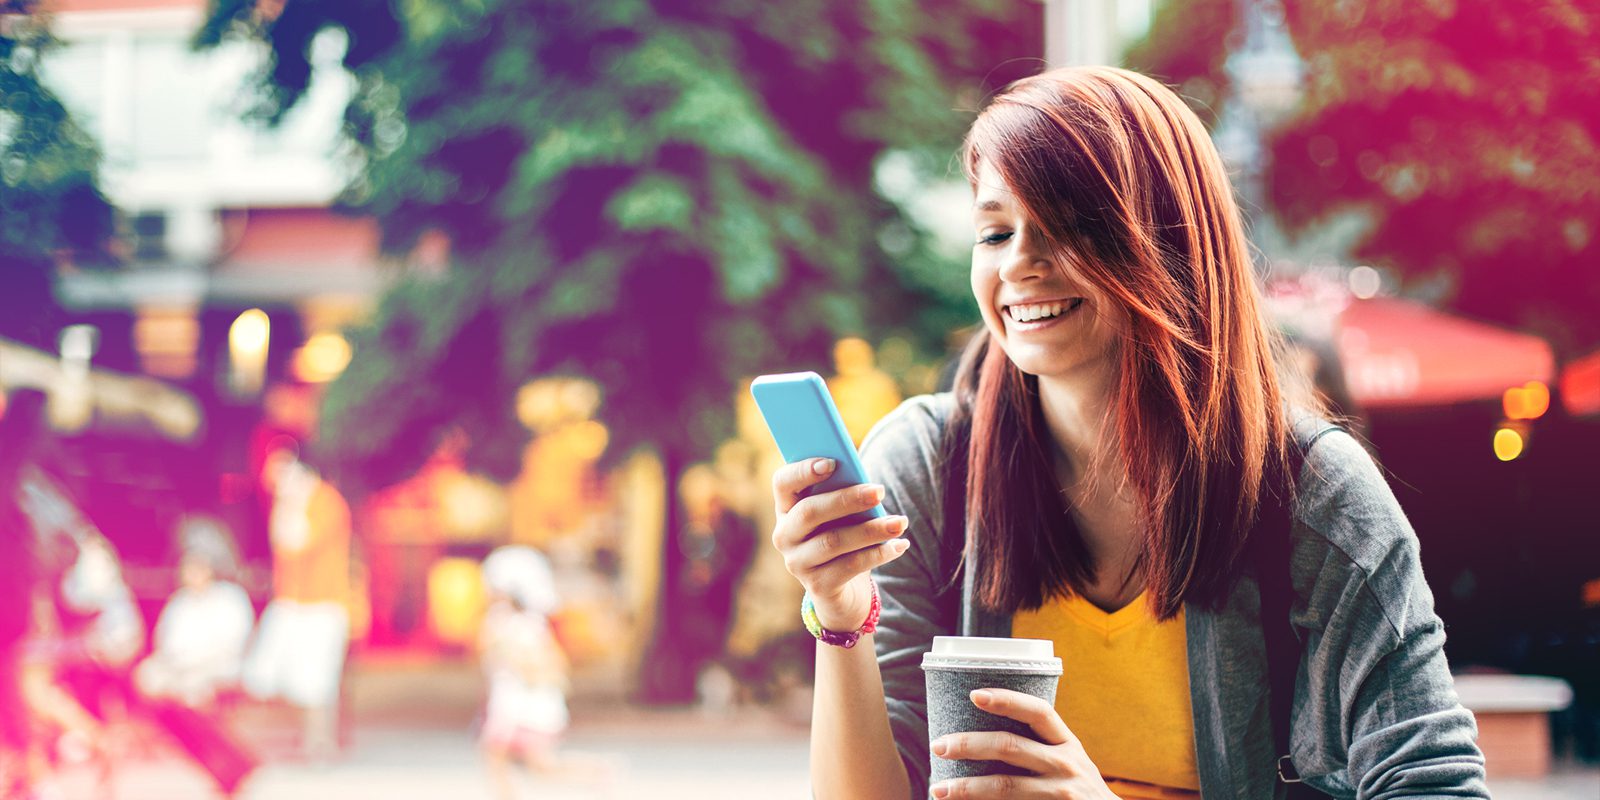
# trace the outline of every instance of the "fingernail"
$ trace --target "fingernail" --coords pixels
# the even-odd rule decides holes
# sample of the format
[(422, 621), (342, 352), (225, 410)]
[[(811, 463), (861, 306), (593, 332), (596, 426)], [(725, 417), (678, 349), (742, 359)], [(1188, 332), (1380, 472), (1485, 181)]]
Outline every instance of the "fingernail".
[(888, 527), (891, 531), (897, 535), (904, 532), (908, 528), (909, 522), (908, 518), (903, 516), (891, 517), (891, 521)]
[(869, 485), (863, 488), (863, 498), (876, 502), (881, 501), (884, 495), (884, 487), (877, 485)]
[(950, 792), (950, 786), (946, 783), (940, 783), (934, 785), (931, 789), (932, 795), (936, 798), (944, 798), (948, 796)]
[(971, 699), (976, 705), (983, 706), (987, 705), (992, 701), (993, 697), (989, 691), (985, 690), (976, 690), (971, 693)]
[(941, 738), (935, 740), (931, 746), (933, 754), (937, 756), (944, 756), (948, 749), (948, 745), (945, 739)]
[(901, 538), (892, 540), (888, 543), (893, 553), (897, 555), (906, 551), (910, 547), (910, 542), (905, 539)]
[(830, 473), (835, 469), (836, 463), (833, 459), (819, 459), (814, 461), (812, 467), (815, 474), (820, 475), (825, 475)]

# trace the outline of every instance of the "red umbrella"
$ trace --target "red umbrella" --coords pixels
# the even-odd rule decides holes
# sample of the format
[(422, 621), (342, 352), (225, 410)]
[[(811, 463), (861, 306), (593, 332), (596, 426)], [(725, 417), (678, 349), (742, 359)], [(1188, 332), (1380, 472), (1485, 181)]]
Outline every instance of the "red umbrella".
[(1563, 402), (1568, 412), (1574, 416), (1587, 415), (1600, 415), (1600, 350), (1568, 363), (1562, 373), (1560, 385)]
[(1464, 318), (1394, 297), (1352, 301), (1340, 316), (1339, 350), (1352, 396), (1364, 408), (1390, 408), (1436, 405), (1500, 398), (1507, 389), (1534, 381), (1548, 384), (1555, 375), (1555, 358), (1549, 344), (1537, 337)]

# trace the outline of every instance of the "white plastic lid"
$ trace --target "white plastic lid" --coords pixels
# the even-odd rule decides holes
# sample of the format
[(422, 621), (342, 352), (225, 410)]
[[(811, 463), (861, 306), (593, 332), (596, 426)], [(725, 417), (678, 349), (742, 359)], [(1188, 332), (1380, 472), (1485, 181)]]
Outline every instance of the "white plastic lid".
[(924, 655), (922, 666), (926, 669), (932, 667), (944, 669), (1012, 669), (1016, 670), (1061, 672), (1061, 660), (1053, 655), (1053, 642), (1047, 640), (1014, 638), (935, 636), (931, 651)]

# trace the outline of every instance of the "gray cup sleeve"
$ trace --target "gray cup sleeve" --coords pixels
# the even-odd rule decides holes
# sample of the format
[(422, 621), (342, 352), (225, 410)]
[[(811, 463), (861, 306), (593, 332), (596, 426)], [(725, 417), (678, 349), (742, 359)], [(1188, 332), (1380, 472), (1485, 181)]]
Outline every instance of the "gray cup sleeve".
[[(1054, 705), (1059, 675), (1015, 673), (990, 671), (933, 669), (925, 669), (927, 698), (929, 742), (953, 732), (1006, 731), (1038, 741), (1031, 728), (1017, 721), (985, 712), (971, 702), (970, 693), (976, 689), (991, 688), (1008, 689), (1039, 697)], [(998, 774), (1031, 774), (1025, 770), (1001, 762), (948, 760), (930, 754), (930, 782), (954, 778)]]

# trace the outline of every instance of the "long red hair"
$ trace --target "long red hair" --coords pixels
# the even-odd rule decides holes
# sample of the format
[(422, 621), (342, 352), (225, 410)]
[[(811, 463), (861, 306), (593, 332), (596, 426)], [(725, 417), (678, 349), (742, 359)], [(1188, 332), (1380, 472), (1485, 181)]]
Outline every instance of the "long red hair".
[[(1046, 241), (1117, 306), (1127, 320), (1106, 434), (1126, 468), (1143, 536), (1138, 565), (1153, 611), (1163, 620), (1175, 616), (1186, 601), (1213, 607), (1225, 599), (1266, 491), (1276, 491), (1290, 433), (1283, 391), (1275, 369), (1274, 334), (1264, 319), (1243, 224), (1222, 162), (1201, 122), (1174, 92), (1148, 77), (1113, 67), (1057, 69), (1016, 82), (994, 98), (975, 120), (964, 145), (964, 164), (974, 185), (980, 161), (992, 165)], [(959, 366), (952, 455), (966, 452), (967, 552), (978, 555), (977, 595), (983, 605), (1006, 613), (1035, 608), (1057, 595), (1083, 592), (1097, 574), (1057, 480), (1034, 378), (1021, 372), (987, 334), (980, 333)]]

